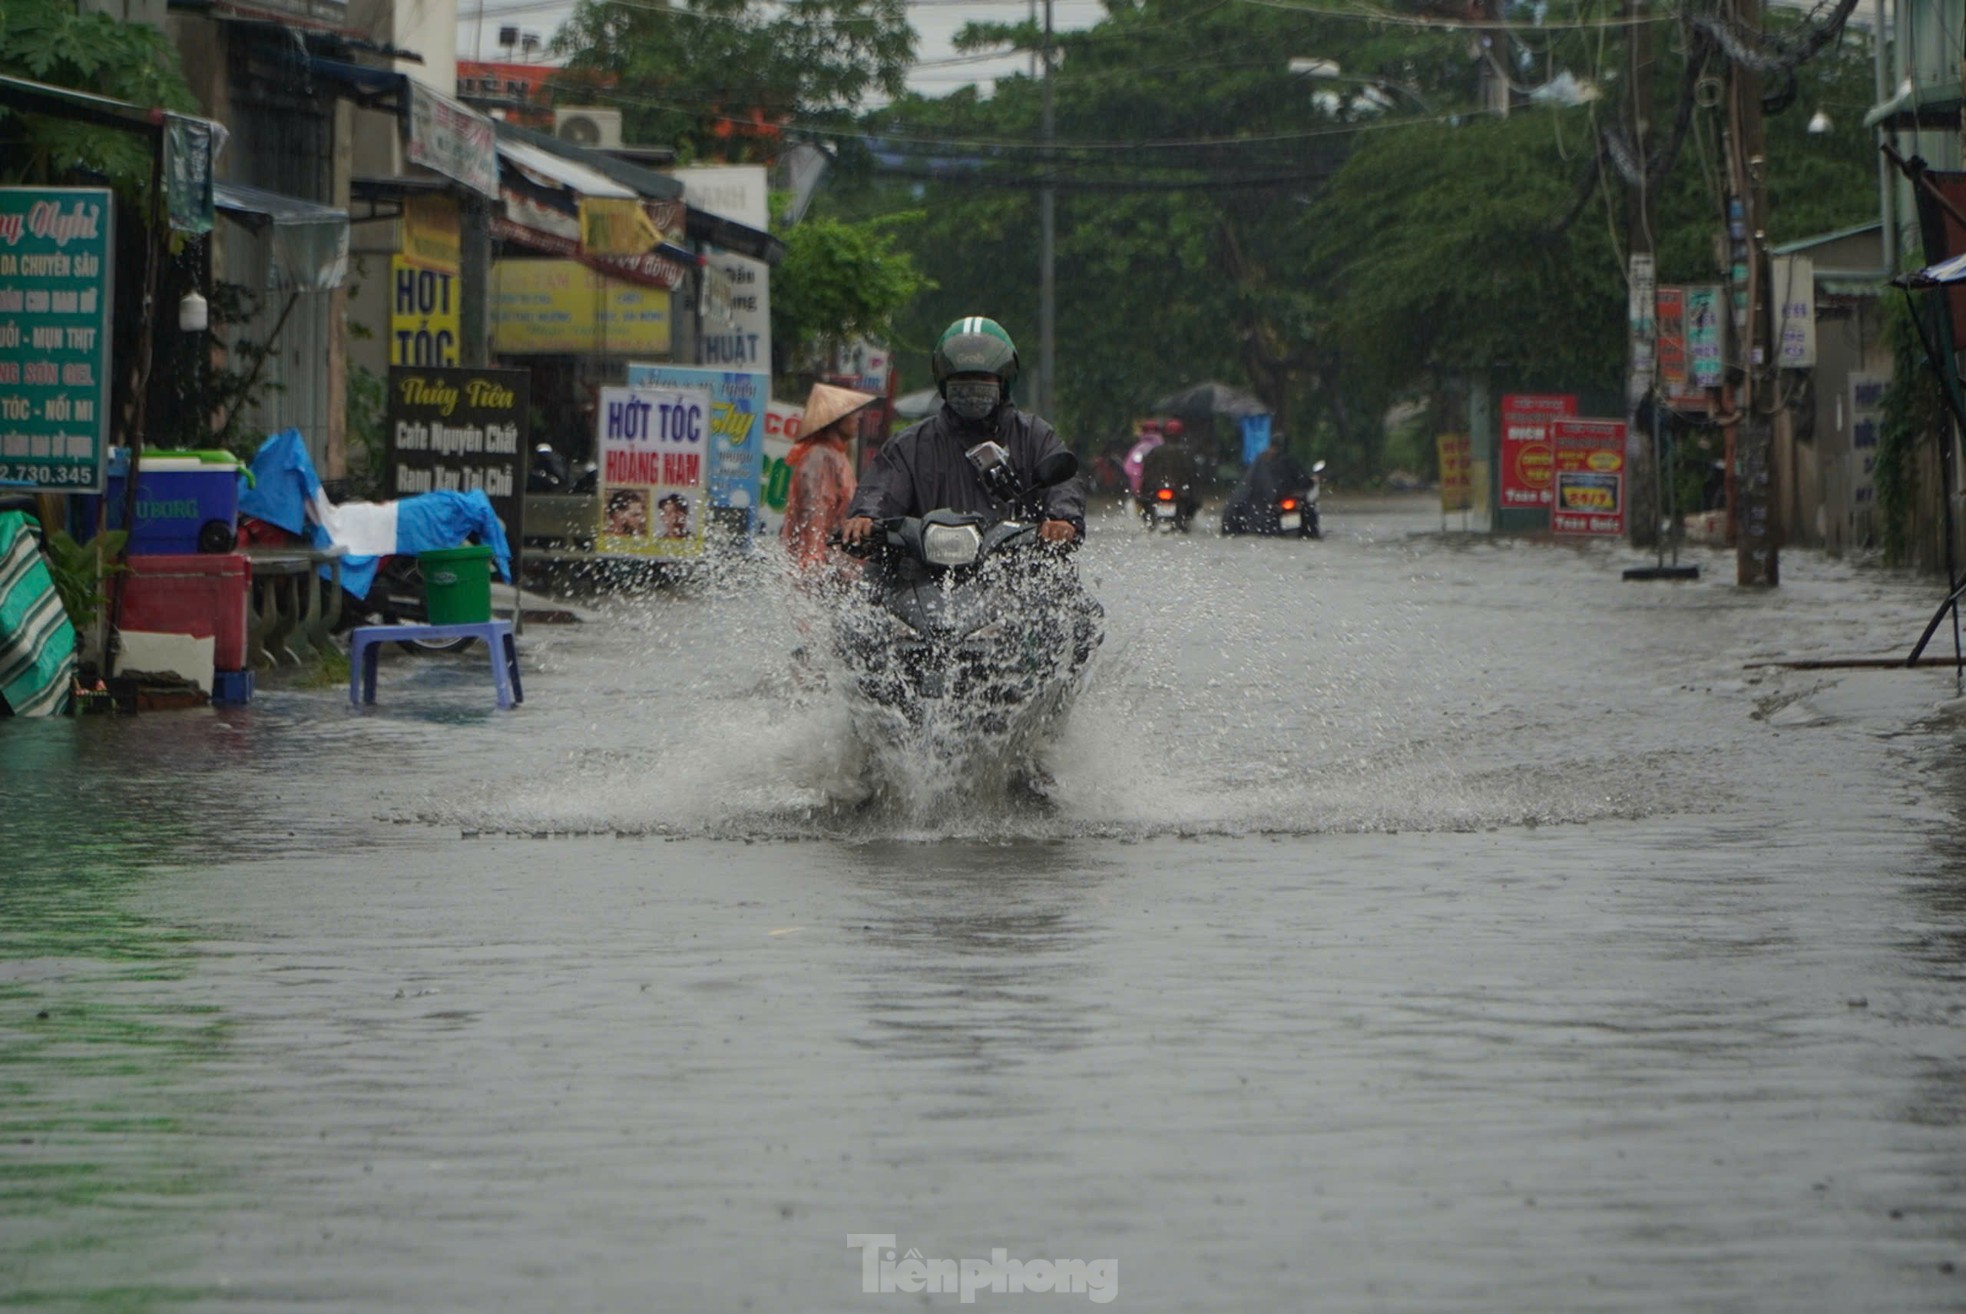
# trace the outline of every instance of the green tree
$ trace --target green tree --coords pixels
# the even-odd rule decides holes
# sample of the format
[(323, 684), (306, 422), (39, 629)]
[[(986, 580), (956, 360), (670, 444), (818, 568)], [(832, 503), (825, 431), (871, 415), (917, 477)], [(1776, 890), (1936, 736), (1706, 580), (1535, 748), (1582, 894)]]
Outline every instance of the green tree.
[(1452, 126), (1422, 126), (1376, 135), (1361, 147), (1317, 206), (1309, 272), (1332, 298), (1324, 336), (1345, 346), (1345, 384), (1381, 404), (1431, 371), (1513, 370), (1520, 387), (1544, 387), (1617, 375), (1624, 353), (1624, 288), (1614, 247), (1603, 222), (1557, 226), (1574, 190), (1558, 152), (1565, 118), (1572, 136), (1582, 136), (1582, 110), (1542, 110)]
[[(1354, 478), (1382, 462), (1382, 416), (1396, 399), (1451, 392), (1457, 376), (1486, 372), (1499, 383), (1617, 395), (1622, 392), (1628, 190), (1622, 173), (1624, 29), (1598, 8), (1559, 2), (1507, 11), (1522, 26), (1497, 47), (1496, 63), (1516, 87), (1518, 108), (1505, 120), (1474, 113), (1481, 59), (1460, 30), (1368, 23), (1308, 5), (1302, 10), (1195, 0), (1113, 2), (1101, 24), (1058, 38), (1055, 146), (1039, 143), (1039, 80), (1008, 77), (988, 99), (969, 89), (936, 99), (902, 97), (846, 136), (830, 202), (858, 217), (921, 207), (929, 216), (903, 239), (936, 285), (898, 318), (897, 351), (910, 378), (925, 379), (927, 344), (959, 314), (989, 313), (1011, 327), (1029, 362), (1037, 350), (1037, 187), (1058, 189), (1059, 375), (1054, 419), (1071, 442), (1115, 436), (1162, 393), (1209, 377), (1248, 387)], [(1869, 45), (1849, 32), (1797, 64), (1767, 123), (1772, 229), (1781, 241), (1862, 222), (1872, 215), (1875, 171), (1860, 120), (1868, 94)], [(1699, 94), (1702, 80), (1724, 71), (1722, 46), (1684, 13), (1655, 29), (1652, 186), (1661, 279), (1710, 282), (1724, 206), (1717, 184), (1721, 124)], [(1038, 40), (1029, 24), (972, 27), (967, 46), (1029, 48)], [(1761, 59), (1803, 50), (1808, 29), (1779, 15)], [(1806, 132), (1815, 108), (1830, 112), (1831, 134)], [(1569, 101), (1531, 90), (1562, 85), (1581, 91)]]
[(800, 372), (854, 337), (866, 337), (886, 341), (892, 334), (894, 316), (929, 285), (911, 255), (896, 248), (895, 230), (923, 218), (916, 212), (856, 223), (812, 216), (785, 232), (786, 256), (773, 275), (771, 311), (774, 350), (782, 358), (774, 364), (774, 373)]
[(620, 104), (632, 140), (673, 144), (684, 160), (768, 158), (777, 151), (783, 126), (793, 120), (842, 122), (872, 94), (899, 95), (913, 54), (914, 35), (906, 20), (905, 0), (789, 0), (779, 5), (756, 0), (685, 0), (675, 5), (614, 3), (609, 0), (581, 0), (553, 44), (569, 58), (566, 81)]
[[(1106, 22), (1058, 38), (1055, 147), (1039, 143), (1041, 80), (1022, 76), (1001, 80), (988, 100), (969, 90), (936, 100), (909, 96), (871, 117), (865, 173), (846, 179), (864, 205), (891, 204), (903, 194), (930, 212), (913, 249), (941, 287), (903, 318), (903, 368), (922, 378), (927, 346), (942, 326), (961, 314), (989, 313), (1011, 326), (1030, 366), (1036, 353), (1038, 251), (1035, 190), (1048, 179), (1058, 188), (1058, 371), (1055, 420), (1069, 439), (1094, 443), (1118, 436), (1163, 393), (1210, 378), (1250, 387), (1288, 419), (1321, 363), (1307, 336), (1318, 294), (1299, 277), (1309, 202), (1342, 161), (1355, 126), (1383, 110), (1361, 96), (1374, 82), (1413, 74), (1368, 27), (1314, 13), (1227, 5), (1215, 0), (1155, 0), (1111, 6)], [(964, 44), (1034, 46), (1039, 34), (1029, 24), (970, 28)], [(1350, 72), (1347, 81), (1314, 83), (1289, 71), (1295, 55), (1325, 59)], [(1445, 43), (1431, 34), (1403, 46), (1426, 55)]]
[[(140, 104), (189, 113), (198, 109), (180, 70), (176, 51), (157, 28), (142, 24), (120, 23), (102, 14), (78, 14), (73, 4), (55, 0), (8, 0), (0, 6), (0, 73)], [(0, 110), (0, 180), (12, 183), (58, 183), (82, 171), (104, 176), (126, 197), (134, 198), (148, 188), (152, 145), (146, 137), (51, 117)]]

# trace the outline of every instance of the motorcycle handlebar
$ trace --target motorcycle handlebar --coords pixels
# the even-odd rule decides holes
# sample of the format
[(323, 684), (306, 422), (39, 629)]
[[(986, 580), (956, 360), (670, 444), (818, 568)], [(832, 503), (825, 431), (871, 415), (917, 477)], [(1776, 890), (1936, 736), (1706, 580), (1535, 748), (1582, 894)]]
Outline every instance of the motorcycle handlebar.
[(874, 531), (865, 538), (854, 542), (845, 540), (840, 530), (836, 529), (829, 533), (826, 540), (828, 546), (836, 548), (850, 556), (861, 559), (871, 558), (889, 546), (888, 537), (900, 523), (900, 518), (885, 518), (873, 521)]

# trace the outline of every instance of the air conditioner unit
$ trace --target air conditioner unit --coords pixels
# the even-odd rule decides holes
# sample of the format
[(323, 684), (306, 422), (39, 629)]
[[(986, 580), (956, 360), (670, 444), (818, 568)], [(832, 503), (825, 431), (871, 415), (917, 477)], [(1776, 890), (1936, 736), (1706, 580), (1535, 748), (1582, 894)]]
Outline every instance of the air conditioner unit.
[(572, 144), (598, 149), (618, 148), (622, 145), (622, 111), (613, 109), (581, 107), (555, 109), (555, 136)]

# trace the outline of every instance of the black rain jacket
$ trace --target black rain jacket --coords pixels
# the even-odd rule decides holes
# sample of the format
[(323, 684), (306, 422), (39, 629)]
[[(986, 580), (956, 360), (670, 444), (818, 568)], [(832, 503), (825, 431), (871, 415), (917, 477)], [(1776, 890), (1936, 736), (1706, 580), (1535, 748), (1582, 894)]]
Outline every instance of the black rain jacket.
[(1243, 515), (1257, 507), (1270, 504), (1286, 493), (1304, 493), (1311, 484), (1311, 474), (1289, 453), (1267, 450), (1259, 455), (1231, 494), (1224, 514)]
[[(888, 441), (861, 480), (847, 511), (849, 517), (917, 516), (942, 508), (1002, 518), (1011, 508), (993, 498), (964, 454), (970, 447), (993, 438), (1004, 446), (1021, 481), (1029, 485), (1042, 458), (1065, 449), (1049, 422), (1008, 405), (1000, 407), (996, 419), (978, 424), (965, 423), (946, 405)], [(1084, 530), (1084, 492), (1077, 478), (1036, 495), (1046, 518), (1071, 522), (1082, 537)]]

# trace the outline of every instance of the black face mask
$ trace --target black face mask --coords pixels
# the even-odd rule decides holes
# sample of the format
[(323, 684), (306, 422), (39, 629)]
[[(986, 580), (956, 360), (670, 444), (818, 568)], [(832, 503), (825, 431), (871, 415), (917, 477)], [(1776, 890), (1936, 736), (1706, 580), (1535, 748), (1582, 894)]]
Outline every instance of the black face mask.
[(987, 421), (994, 412), (1001, 397), (1001, 384), (997, 379), (960, 379), (947, 382), (945, 389), (945, 397), (951, 409), (962, 419), (971, 423)]

